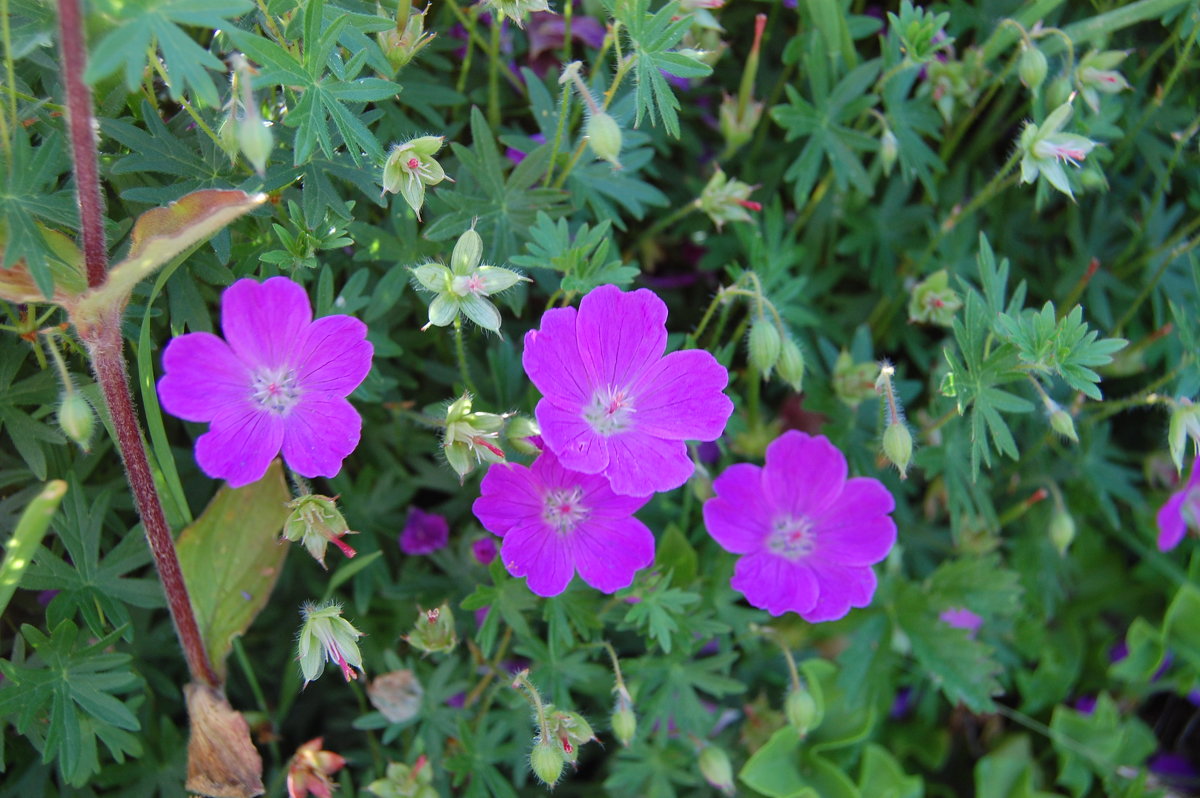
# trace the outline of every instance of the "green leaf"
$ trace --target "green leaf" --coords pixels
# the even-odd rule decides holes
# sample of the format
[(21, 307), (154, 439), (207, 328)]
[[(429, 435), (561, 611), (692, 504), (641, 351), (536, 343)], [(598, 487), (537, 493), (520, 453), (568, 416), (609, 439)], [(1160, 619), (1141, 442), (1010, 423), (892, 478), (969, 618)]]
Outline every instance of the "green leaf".
[(655, 558), (655, 565), (664, 571), (671, 570), (671, 584), (677, 587), (685, 587), (695, 580), (698, 570), (698, 555), (678, 525), (672, 523), (668, 525), (658, 543)]
[(1097, 775), (1104, 781), (1107, 794), (1113, 794), (1112, 786), (1124, 778), (1117, 773), (1128, 767), (1137, 767), (1158, 747), (1154, 734), (1135, 715), (1123, 719), (1116, 703), (1105, 691), (1098, 696), (1093, 712), (1083, 713), (1061, 705), (1055, 708), (1050, 725), (1054, 747), (1058, 755), (1059, 771), (1058, 783), (1064, 786), (1077, 798), (1088, 793)]
[(124, 3), (111, 2), (110, 10), (116, 12), (117, 25), (92, 49), (84, 79), (92, 83), (121, 70), (127, 88), (133, 92), (142, 81), (149, 54), (161, 51), (171, 97), (177, 100), (190, 91), (200, 106), (215, 107), (221, 103), (216, 87), (207, 70), (225, 73), (225, 65), (208, 50), (201, 47), (180, 25), (196, 26), (213, 30), (231, 29), (230, 19), (249, 11), (254, 5), (248, 0), (135, 0)]
[(1088, 328), (1082, 317), (1082, 308), (1077, 305), (1061, 320), (1056, 318), (1055, 305), (1047, 300), (1040, 311), (1026, 310), (1018, 316), (999, 314), (994, 322), (996, 334), (1016, 347), (1020, 360), (1030, 365), (1035, 371), (1045, 374), (1057, 374), (1071, 387), (1098, 401), (1103, 398), (1097, 386), (1101, 378), (1092, 368), (1106, 365), (1112, 361), (1112, 355), (1127, 345), (1127, 340), (1111, 338), (1098, 339), (1099, 332)]
[(862, 796), (870, 796), (874, 798), (924, 798), (924, 785), (921, 776), (908, 776), (898, 762), (886, 749), (871, 742), (864, 749), (858, 788)]
[(615, 15), (625, 32), (634, 58), (635, 94), (636, 107), (635, 126), (639, 126), (643, 117), (647, 117), (653, 126), (660, 117), (668, 134), (677, 139), (681, 134), (678, 114), (679, 102), (662, 72), (685, 78), (698, 78), (711, 74), (711, 67), (681, 53), (670, 51), (678, 45), (693, 23), (689, 14), (681, 14), (677, 0), (670, 1), (652, 15), (649, 10), (650, 0), (625, 0), (617, 4)]
[(289, 513), (286, 504), (290, 497), (280, 463), (276, 459), (260, 481), (237, 489), (223, 485), (200, 517), (179, 536), (177, 547), (180, 563), (208, 654), (220, 677), (224, 677), (226, 659), (234, 638), (244, 633), (267, 602), (281, 570), (289, 547), (279, 542), (279, 534)]
[(44, 486), (26, 507), (4, 548), (4, 557), (0, 567), (0, 617), (8, 604), (43, 537), (67, 490), (67, 483), (62, 480), (52, 480)]
[(532, 240), (525, 246), (530, 255), (515, 256), (510, 259), (513, 264), (527, 268), (549, 268), (563, 273), (561, 284), (562, 291), (584, 294), (597, 286), (610, 283), (620, 286), (629, 285), (638, 274), (637, 267), (622, 264), (620, 257), (610, 258), (609, 251), (613, 248), (609, 222), (605, 221), (591, 229), (585, 222), (572, 237), (566, 219), (559, 218), (555, 223), (546, 213), (538, 212), (536, 223), (528, 230)]
[[(3, 274), (0, 284), (0, 296), (15, 302), (38, 301), (54, 296), (56, 284), (66, 294), (80, 292), (87, 285), (82, 276), (82, 258), (64, 257), (64, 247), (49, 240), (49, 233), (41, 222), (69, 228), (77, 227), (77, 212), (75, 208), (73, 192), (59, 188), (63, 174), (69, 169), (65, 143), (59, 134), (51, 132), (34, 148), (25, 130), (11, 133), (12, 150), (8, 167), (0, 178), (0, 269), (18, 268), (19, 274)], [(20, 276), (20, 288), (7, 284)], [(62, 236), (69, 252), (71, 242)]]
[(676, 617), (687, 614), (687, 608), (699, 602), (700, 595), (675, 588), (659, 588), (640, 593), (640, 600), (629, 607), (623, 620), (624, 624), (631, 626), (646, 634), (653, 640), (657, 641), (663, 652), (669, 654), (673, 646), (673, 637), (680, 627)]
[(1056, 798), (1056, 794), (1035, 789), (1034, 780), (1041, 771), (1032, 755), (1029, 737), (1023, 734), (1009, 737), (975, 765), (974, 778), (977, 798)]

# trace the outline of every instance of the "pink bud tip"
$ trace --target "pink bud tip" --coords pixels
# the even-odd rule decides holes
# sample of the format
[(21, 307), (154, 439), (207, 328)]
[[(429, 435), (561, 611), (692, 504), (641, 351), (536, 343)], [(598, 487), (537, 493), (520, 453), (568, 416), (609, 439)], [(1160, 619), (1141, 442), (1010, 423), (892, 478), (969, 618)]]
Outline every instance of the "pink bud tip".
[(737, 200), (737, 203), (743, 207), (747, 208), (749, 210), (758, 212), (762, 210), (762, 205), (761, 203), (749, 200)]
[(331, 541), (347, 558), (352, 558), (356, 556), (356, 550), (354, 549), (339, 538), (332, 538)]

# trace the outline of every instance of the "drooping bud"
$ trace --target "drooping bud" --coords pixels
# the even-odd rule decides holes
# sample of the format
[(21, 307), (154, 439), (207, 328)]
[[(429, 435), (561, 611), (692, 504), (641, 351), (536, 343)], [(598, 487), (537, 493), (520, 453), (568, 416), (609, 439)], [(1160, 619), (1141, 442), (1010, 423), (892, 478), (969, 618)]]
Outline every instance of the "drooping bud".
[(1071, 415), (1061, 407), (1058, 407), (1049, 414), (1050, 427), (1059, 434), (1073, 442), (1078, 443), (1078, 438)]
[(69, 385), (70, 389), (62, 394), (57, 411), (57, 420), (62, 431), (85, 452), (90, 451), (90, 441), (95, 427), (95, 415), (90, 402), (79, 392)]
[(362, 672), (361, 656), (356, 640), (363, 635), (341, 616), (341, 605), (330, 600), (319, 605), (305, 602), (301, 610), (303, 622), (298, 638), (298, 658), (304, 678), (305, 685), (319, 677), (323, 672), (326, 661), (337, 664), (347, 682), (357, 678), (354, 668)]
[(1071, 514), (1064, 507), (1060, 507), (1054, 511), (1049, 525), (1048, 534), (1053, 545), (1060, 555), (1065, 555), (1076, 534), (1076, 524)]
[(268, 123), (262, 119), (256, 107), (249, 107), (245, 116), (237, 126), (237, 136), (239, 147), (243, 155), (261, 177), (265, 173), (265, 169), (274, 144), (273, 134)]
[(453, 614), (447, 603), (443, 603), (439, 608), (427, 610), (419, 610), (418, 618), (411, 632), (403, 639), (415, 648), (427, 653), (439, 653), (451, 651), (458, 644)]
[(701, 774), (709, 784), (727, 795), (732, 795), (734, 790), (732, 766), (728, 754), (721, 748), (715, 745), (709, 744), (700, 751), (698, 762)]
[(887, 426), (883, 435), (882, 444), (885, 455), (890, 462), (898, 468), (902, 480), (907, 478), (907, 468), (911, 460), (913, 445), (912, 436), (906, 424), (902, 422), (893, 422)]
[(628, 747), (635, 737), (637, 726), (637, 717), (634, 711), (633, 703), (628, 691), (623, 684), (619, 684), (615, 689), (617, 697), (611, 719), (611, 725), (614, 736), (624, 747)]
[(1046, 106), (1052, 108), (1060, 107), (1068, 101), (1070, 97), (1072, 89), (1071, 81), (1066, 76), (1060, 76), (1050, 81), (1046, 89)]
[[(232, 106), (224, 116), (217, 132), (217, 143), (229, 158), (232, 165), (235, 161), (240, 148), (238, 140), (238, 126)], [(231, 102), (231, 106), (236, 103)]]
[(760, 316), (751, 324), (748, 341), (748, 352), (751, 365), (758, 370), (764, 379), (769, 379), (772, 370), (778, 361), (781, 353), (782, 339), (778, 329), (774, 322), (764, 316)]
[(323, 568), (327, 569), (324, 559), (328, 543), (333, 543), (348, 558), (355, 557), (356, 551), (340, 539), (346, 534), (358, 534), (349, 528), (344, 518), (337, 509), (334, 499), (319, 495), (308, 494), (288, 502), (287, 507), (292, 511), (284, 525), (282, 539), (302, 543), (309, 553)]
[(1035, 44), (1023, 44), (1021, 53), (1018, 63), (1018, 75), (1023, 85), (1032, 91), (1037, 92), (1044, 83), (1048, 69), (1046, 56)]
[(610, 163), (614, 169), (622, 169), (619, 159), (622, 146), (622, 132), (620, 126), (612, 116), (604, 111), (598, 111), (590, 114), (585, 125), (585, 136), (592, 151), (597, 157)]
[(789, 690), (785, 700), (785, 715), (788, 721), (802, 738), (813, 729), (818, 721), (818, 708), (815, 700), (811, 693), (802, 687)]
[(890, 176), (892, 169), (898, 158), (899, 151), (897, 138), (890, 127), (885, 127), (880, 138), (880, 158), (883, 170), (885, 176)]
[(505, 430), (505, 436), (514, 449), (523, 454), (535, 456), (541, 453), (542, 449), (540, 445), (541, 437), (541, 430), (536, 421), (526, 416), (518, 415), (509, 420)]
[(555, 741), (546, 739), (537, 739), (530, 755), (530, 766), (536, 777), (548, 787), (553, 787), (561, 777), (565, 762), (563, 750)]
[(784, 337), (777, 366), (777, 372), (780, 378), (790, 386), (792, 390), (798, 393), (802, 391), (805, 368), (805, 361), (803, 352), (796, 341), (790, 335)]

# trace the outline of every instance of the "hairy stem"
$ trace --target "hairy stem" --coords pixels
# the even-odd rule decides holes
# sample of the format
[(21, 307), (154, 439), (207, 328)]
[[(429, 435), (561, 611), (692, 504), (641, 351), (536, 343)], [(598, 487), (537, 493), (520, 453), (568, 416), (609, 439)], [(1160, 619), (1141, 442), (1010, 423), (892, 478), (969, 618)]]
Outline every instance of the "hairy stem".
[(103, 222), (103, 201), (99, 182), (91, 91), (83, 79), (86, 66), (86, 52), (83, 34), (83, 24), (79, 0), (59, 0), (59, 38), (66, 92), (67, 120), (73, 159), (83, 247), (89, 288), (97, 287), (105, 281), (107, 267), (107, 247)]
[(169, 609), (193, 680), (214, 687), (220, 687), (220, 681), (210, 663), (192, 608), (170, 531), (165, 518), (149, 464), (128, 386), (128, 376), (123, 355), (118, 312), (91, 330), (85, 338), (96, 379), (108, 408), (118, 447), (158, 572), (166, 594)]

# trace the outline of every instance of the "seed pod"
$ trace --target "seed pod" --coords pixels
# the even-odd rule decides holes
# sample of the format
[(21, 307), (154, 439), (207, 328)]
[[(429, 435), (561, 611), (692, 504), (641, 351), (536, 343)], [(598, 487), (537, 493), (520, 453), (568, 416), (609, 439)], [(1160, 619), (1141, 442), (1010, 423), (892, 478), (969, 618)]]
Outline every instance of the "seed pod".
[(913, 444), (911, 433), (902, 421), (893, 421), (886, 429), (883, 436), (883, 448), (885, 455), (899, 470), (901, 479), (906, 479), (906, 472), (911, 459)]
[(721, 748), (714, 745), (706, 745), (699, 754), (699, 767), (702, 775), (710, 785), (728, 795), (732, 795), (734, 791), (732, 765), (727, 753)]
[(814, 727), (817, 719), (817, 708), (816, 703), (811, 693), (803, 688), (790, 690), (785, 700), (785, 715), (788, 721), (796, 730), (802, 738)]
[(1050, 414), (1050, 424), (1053, 430), (1057, 432), (1064, 437), (1072, 441), (1077, 443), (1078, 439), (1072, 417), (1068, 412), (1060, 407)]
[(1048, 68), (1046, 57), (1039, 48), (1033, 45), (1023, 45), (1022, 52), (1018, 64), (1018, 74), (1022, 84), (1032, 91), (1038, 91), (1044, 82), (1046, 77)]
[(86, 452), (90, 449), (89, 443), (94, 429), (95, 415), (91, 406), (85, 397), (75, 389), (63, 394), (57, 412), (58, 424), (66, 435)]
[(585, 133), (589, 146), (597, 157), (607, 161), (612, 164), (614, 168), (620, 169), (619, 157), (622, 145), (622, 135), (621, 128), (612, 116), (602, 110), (591, 114), (585, 126)]
[(792, 390), (798, 393), (802, 390), (805, 367), (805, 361), (803, 353), (799, 346), (791, 337), (787, 335), (782, 343), (779, 359), (777, 363), (777, 371), (780, 378), (790, 386)]
[(1074, 519), (1065, 509), (1057, 509), (1051, 519), (1048, 531), (1049, 538), (1060, 555), (1065, 555), (1075, 536), (1076, 526)]
[(530, 762), (531, 768), (539, 780), (549, 787), (553, 787), (561, 777), (564, 767), (564, 758), (562, 749), (551, 740), (541, 739), (536, 742), (530, 756)]
[(761, 316), (751, 325), (748, 342), (749, 358), (750, 362), (762, 375), (764, 379), (768, 379), (772, 370), (776, 365), (780, 357), (782, 345), (782, 340), (778, 329), (773, 322)]

